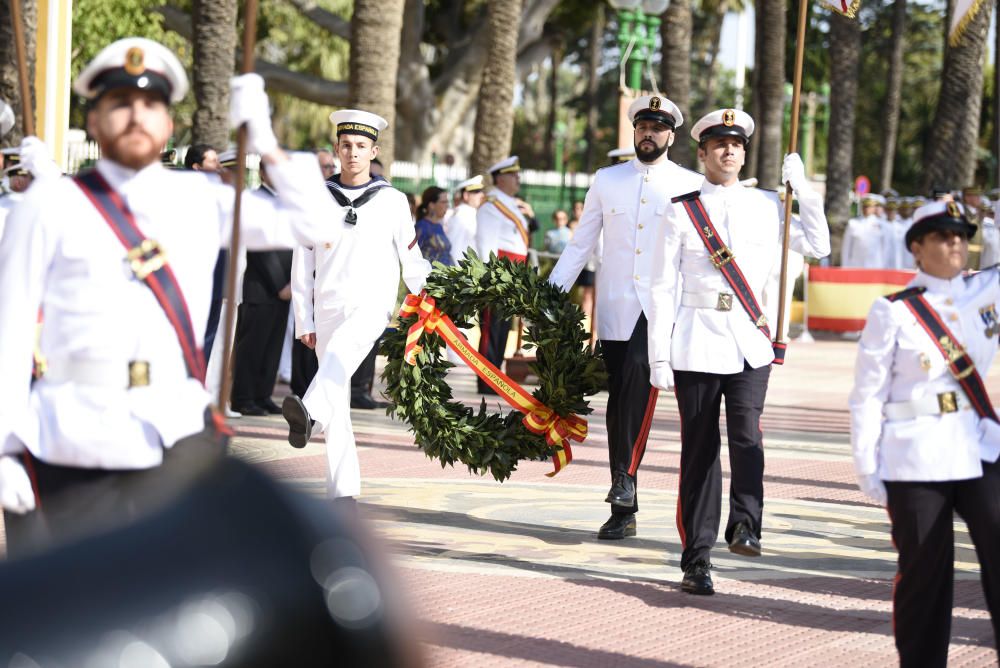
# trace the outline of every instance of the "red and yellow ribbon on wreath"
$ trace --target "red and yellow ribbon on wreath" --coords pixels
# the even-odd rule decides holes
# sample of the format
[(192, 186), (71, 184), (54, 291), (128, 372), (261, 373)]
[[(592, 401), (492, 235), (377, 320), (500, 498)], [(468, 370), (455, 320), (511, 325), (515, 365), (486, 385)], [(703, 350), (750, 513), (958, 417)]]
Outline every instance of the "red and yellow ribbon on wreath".
[(553, 455), (554, 470), (546, 475), (552, 477), (573, 460), (570, 440), (581, 442), (587, 437), (587, 422), (578, 415), (560, 416), (539, 401), (470, 346), (467, 340), (449, 317), (437, 308), (433, 297), (410, 294), (406, 298), (400, 311), (400, 317), (417, 314), (417, 321), (408, 329), (404, 351), (404, 362), (415, 366), (417, 356), (423, 348), (417, 343), (424, 332), (437, 333), (454, 352), (485, 382), (504, 398), (511, 407), (525, 414), (522, 422), (529, 431), (539, 435), (544, 434), (549, 445), (562, 448)]

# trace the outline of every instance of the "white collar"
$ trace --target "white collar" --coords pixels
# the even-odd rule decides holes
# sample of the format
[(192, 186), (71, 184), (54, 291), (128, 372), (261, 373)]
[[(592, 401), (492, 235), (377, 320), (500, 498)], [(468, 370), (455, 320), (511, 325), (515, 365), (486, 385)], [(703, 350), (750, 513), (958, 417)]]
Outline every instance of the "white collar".
[(634, 158), (628, 162), (633, 166), (633, 168), (637, 171), (644, 174), (657, 174), (669, 171), (675, 164), (668, 158), (659, 163), (653, 164), (644, 163), (637, 158)]
[(738, 181), (728, 186), (717, 184), (713, 184), (706, 178), (702, 184), (701, 191), (703, 195), (709, 194), (727, 197), (737, 196), (749, 189)]
[(966, 284), (964, 277), (962, 273), (951, 279), (945, 279), (932, 276), (920, 270), (911, 283), (912, 286), (921, 287), (925, 287), (929, 293), (957, 296), (964, 292)]
[(160, 161), (155, 161), (140, 170), (131, 169), (105, 158), (100, 158), (96, 164), (96, 168), (114, 190), (121, 190), (134, 183), (140, 183), (150, 179), (156, 179), (166, 171)]

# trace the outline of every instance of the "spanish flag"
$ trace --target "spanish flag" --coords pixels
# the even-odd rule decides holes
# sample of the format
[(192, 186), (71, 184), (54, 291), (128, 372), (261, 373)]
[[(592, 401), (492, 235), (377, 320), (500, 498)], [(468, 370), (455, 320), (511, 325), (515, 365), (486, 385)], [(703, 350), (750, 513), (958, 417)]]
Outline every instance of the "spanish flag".
[(840, 332), (862, 331), (871, 306), (878, 298), (901, 290), (914, 278), (916, 271), (811, 267), (808, 276), (808, 325), (810, 329)]

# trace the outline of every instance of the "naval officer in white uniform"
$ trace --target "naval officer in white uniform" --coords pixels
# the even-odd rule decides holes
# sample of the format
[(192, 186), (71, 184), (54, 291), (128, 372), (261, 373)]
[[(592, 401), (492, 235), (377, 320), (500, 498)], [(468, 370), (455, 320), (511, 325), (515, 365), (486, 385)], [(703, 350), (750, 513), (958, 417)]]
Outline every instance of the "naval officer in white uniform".
[(377, 137), (389, 124), (381, 117), (362, 110), (338, 110), (329, 116), (338, 133), (336, 150), (343, 170), (326, 183), (337, 213), (321, 221), (322, 227), (335, 229), (339, 241), (295, 248), (292, 271), (292, 306), (296, 323), (296, 337), (317, 352), (319, 368), (303, 398), (292, 395), (283, 400), (283, 413), (289, 425), (289, 443), (303, 448), (314, 431), (325, 430), (327, 447), (327, 496), (332, 499), (348, 499), (360, 495), (360, 470), (350, 416), (350, 379), (392, 317), (402, 268), (402, 277), (411, 293), (420, 293), (431, 265), (420, 254), (406, 196), (380, 176), (371, 176), (371, 162), (378, 155)]
[[(749, 114), (728, 108), (707, 114), (693, 126), (691, 135), (699, 144), (698, 155), (707, 172), (699, 193), (682, 196), (667, 209), (663, 226), (655, 247), (652, 309), (649, 326), (649, 350), (653, 385), (664, 390), (676, 386), (682, 441), (677, 517), (682, 546), (683, 591), (695, 594), (713, 594), (710, 553), (717, 539), (721, 515), (722, 484), (719, 422), (721, 401), (724, 396), (731, 468), (730, 507), (724, 536), (732, 552), (759, 557), (763, 498), (764, 458), (760, 423), (771, 365), (775, 358), (768, 323), (776, 323), (778, 281), (770, 279), (780, 269), (784, 208), (777, 193), (743, 186), (738, 177), (755, 124)], [(790, 153), (783, 162), (782, 181), (790, 183), (799, 202), (800, 215), (792, 220), (790, 247), (801, 254), (822, 258), (830, 253), (829, 233), (821, 197), (809, 186), (799, 155)]]
[[(1000, 285), (996, 266), (971, 276), (962, 276), (968, 257), (968, 241), (977, 230), (956, 202), (933, 202), (918, 209), (905, 240), (920, 271), (904, 291), (875, 301), (859, 341), (854, 387), (849, 399), (854, 462), (861, 490), (887, 508), (892, 525), (892, 539), (899, 556), (893, 596), (893, 628), (901, 666), (942, 667), (947, 664), (953, 597), (954, 544), (953, 521), (956, 512), (966, 523), (981, 565), (981, 579), (996, 641), (1000, 643), (1000, 441), (1000, 424), (981, 380), (988, 372), (998, 348)], [(955, 364), (950, 364), (944, 353), (954, 355)]]
[[(520, 189), (520, 164), (517, 156), (510, 156), (492, 165), (489, 169), (494, 185), (488, 190), (485, 201), (477, 211), (476, 246), (477, 252), (484, 261), (488, 261), (491, 253), (516, 263), (526, 263), (531, 234), (538, 226), (530, 205), (516, 197)], [(499, 318), (491, 309), (485, 309), (480, 318), (480, 331), (479, 352), (498, 368), (502, 367), (511, 321)], [(477, 378), (477, 387), (480, 394), (496, 394), (482, 378)]]
[(455, 265), (464, 258), (468, 248), (476, 248), (477, 211), (485, 200), (484, 184), (482, 175), (477, 175), (461, 182), (455, 187), (461, 199), (451, 215), (445, 222), (445, 231), (451, 246), (451, 254)]
[(651, 386), (647, 339), (647, 315), (652, 305), (650, 283), (653, 272), (653, 246), (658, 227), (672, 197), (697, 189), (703, 181), (702, 175), (680, 167), (668, 158), (668, 149), (684, 119), (675, 104), (663, 96), (644, 96), (634, 101), (627, 112), (634, 127), (634, 158), (599, 170), (585, 198), (584, 209), (572, 239), (549, 276), (549, 281), (568, 292), (603, 238), (602, 256), (597, 276), (597, 322), (602, 354), (609, 374), (609, 398), (607, 414), (611, 487), (605, 501), (611, 504), (612, 515), (598, 531), (599, 539), (619, 539), (636, 534), (637, 472), (643, 456), (659, 391)]
[[(212, 399), (204, 388), (204, 360), (201, 349), (218, 249), (229, 243), (235, 192), (212, 175), (164, 169), (159, 153), (173, 131), (168, 105), (184, 98), (189, 85), (182, 65), (168, 49), (148, 39), (127, 38), (106, 46), (78, 76), (73, 90), (88, 99), (87, 126), (103, 152), (95, 168), (71, 178), (39, 179), (9, 217), (0, 248), (0, 432), (0, 502), (7, 511), (25, 512), (40, 504), (33, 515), (58, 539), (84, 526), (129, 516), (142, 504), (141, 491), (151, 477), (171, 470), (171, 462), (210, 451), (221, 453), (220, 439), (205, 411)], [(333, 213), (314, 158), (292, 159), (279, 148), (271, 127), (262, 78), (246, 74), (232, 80), (231, 125), (247, 124), (250, 147), (269, 164), (278, 199), (242, 194), (243, 239), (250, 248), (286, 247), (316, 239), (310, 222), (323, 220)], [(40, 308), (45, 312), (41, 348), (48, 361), (47, 375), (29, 387), (36, 316)], [(129, 236), (147, 239), (133, 247)]]

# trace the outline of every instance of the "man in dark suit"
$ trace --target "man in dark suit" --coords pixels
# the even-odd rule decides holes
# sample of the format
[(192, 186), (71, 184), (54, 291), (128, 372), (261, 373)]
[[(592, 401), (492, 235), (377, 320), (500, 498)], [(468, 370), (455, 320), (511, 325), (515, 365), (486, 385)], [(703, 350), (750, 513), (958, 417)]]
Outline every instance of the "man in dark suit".
[[(290, 279), (291, 275), (292, 251), (288, 250), (246, 252), (247, 261), (243, 284), (243, 300), (239, 307), (235, 336), (233, 381), (231, 404), (234, 410), (244, 415), (281, 414), (281, 409), (271, 398), (277, 374), (285, 332), (291, 295)], [(262, 170), (262, 191), (272, 192), (267, 182), (266, 171)]]

